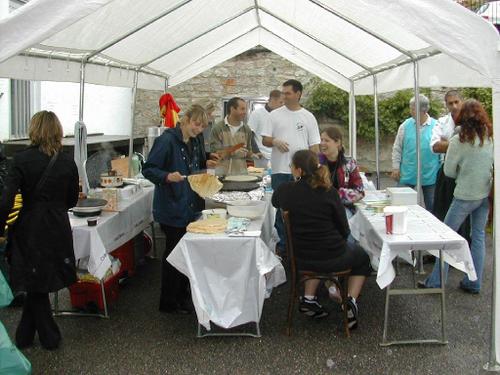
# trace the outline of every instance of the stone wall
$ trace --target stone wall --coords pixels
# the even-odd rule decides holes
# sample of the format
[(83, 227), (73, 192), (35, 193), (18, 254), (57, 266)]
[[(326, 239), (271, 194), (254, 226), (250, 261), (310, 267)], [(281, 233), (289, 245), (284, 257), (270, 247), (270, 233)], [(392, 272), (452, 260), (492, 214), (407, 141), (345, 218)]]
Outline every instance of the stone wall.
[[(216, 104), (217, 108), (215, 112), (216, 120), (220, 120), (223, 99), (235, 96), (246, 97), (256, 97), (267, 96), (271, 90), (280, 88), (282, 83), (288, 79), (297, 79), (305, 86), (314, 75), (304, 70), (285, 59), (263, 48), (255, 48), (233, 58), (196, 76), (185, 82), (169, 89), (182, 109), (200, 100), (210, 99)], [(158, 125), (161, 120), (158, 107), (158, 99), (162, 95), (161, 91), (138, 90), (135, 115), (135, 136), (146, 136), (148, 127)], [(375, 170), (375, 148), (373, 143), (358, 138), (358, 162), (363, 169), (370, 171)], [(391, 167), (391, 154), (393, 137), (381, 139), (380, 150), (381, 154), (380, 163), (381, 171), (389, 171)], [(306, 101), (308, 94), (306, 90), (302, 102)], [(320, 120), (320, 124), (322, 128), (328, 125)]]
[[(220, 120), (223, 99), (235, 96), (246, 97), (258, 97), (267, 96), (271, 90), (280, 88), (283, 82), (292, 78), (301, 81), (304, 85), (311, 79), (313, 75), (279, 56), (263, 48), (254, 48), (202, 73), (183, 83), (169, 89), (179, 106), (183, 108), (200, 100), (211, 99), (218, 107), (214, 114)], [(146, 136), (146, 128), (160, 123), (160, 118), (158, 106), (158, 99), (162, 95), (162, 91), (154, 91), (138, 90), (136, 106), (136, 114), (135, 127), (137, 136)]]

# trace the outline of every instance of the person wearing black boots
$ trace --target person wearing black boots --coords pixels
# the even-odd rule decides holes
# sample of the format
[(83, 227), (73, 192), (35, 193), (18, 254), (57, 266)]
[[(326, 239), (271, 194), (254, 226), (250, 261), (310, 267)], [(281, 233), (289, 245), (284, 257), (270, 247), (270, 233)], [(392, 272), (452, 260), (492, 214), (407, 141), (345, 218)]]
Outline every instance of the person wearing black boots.
[(54, 112), (40, 111), (32, 117), (29, 129), (30, 146), (15, 155), (7, 176), (3, 193), (0, 199), (0, 236), (4, 236), (4, 228), (18, 191), (23, 195), (23, 205), (15, 225), (9, 229), (10, 267), (10, 282), (14, 289), (27, 291), (21, 319), (16, 332), (16, 345), (21, 349), (32, 345), (37, 331), (41, 346), (50, 351), (58, 348), (61, 340), (61, 333), (52, 315), (49, 294), (77, 282), (72, 234), (67, 211), (78, 202), (79, 181), (77, 167), (72, 157), (62, 152), (62, 127)]
[(189, 279), (169, 263), (166, 259), (186, 232), (187, 225), (199, 217), (203, 208), (204, 202), (191, 188), (186, 177), (207, 167), (206, 153), (198, 137), (202, 132), (207, 123), (208, 118), (203, 108), (198, 105), (193, 105), (184, 114), (179, 124), (174, 128), (167, 129), (155, 141), (143, 169), (143, 176), (155, 184), (155, 188), (153, 204), (153, 214), (155, 221), (159, 223), (166, 237), (165, 248), (162, 259), (162, 273), (159, 311), (174, 314), (189, 314), (192, 310), (190, 302)]

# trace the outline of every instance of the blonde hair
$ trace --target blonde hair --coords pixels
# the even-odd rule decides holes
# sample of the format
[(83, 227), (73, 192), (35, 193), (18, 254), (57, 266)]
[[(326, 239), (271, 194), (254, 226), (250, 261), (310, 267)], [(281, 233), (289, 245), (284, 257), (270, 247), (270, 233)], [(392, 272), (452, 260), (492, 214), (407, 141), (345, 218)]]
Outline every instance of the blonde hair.
[(204, 108), (197, 104), (193, 104), (195, 105), (190, 106), (186, 112), (185, 110), (183, 117), (181, 121), (183, 124), (187, 124), (190, 120), (197, 121), (199, 121), (203, 127), (207, 126), (208, 124), (208, 117), (206, 112)]
[(45, 110), (36, 113), (31, 119), (29, 129), (29, 137), (31, 144), (38, 147), (40, 151), (50, 156), (61, 150), (62, 146), (63, 129), (59, 120), (55, 113)]

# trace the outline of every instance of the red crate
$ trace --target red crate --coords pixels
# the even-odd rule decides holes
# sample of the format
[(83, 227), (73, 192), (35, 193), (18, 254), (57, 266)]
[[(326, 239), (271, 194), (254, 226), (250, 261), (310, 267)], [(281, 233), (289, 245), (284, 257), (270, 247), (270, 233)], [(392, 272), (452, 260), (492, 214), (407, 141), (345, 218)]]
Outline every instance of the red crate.
[[(86, 308), (88, 304), (92, 302), (96, 304), (100, 310), (104, 310), (104, 304), (102, 296), (101, 287), (100, 283), (81, 281), (79, 281), (69, 287), (71, 304), (74, 308)], [(119, 293), (119, 279), (118, 275), (114, 275), (104, 282), (104, 285), (106, 300), (108, 307), (117, 300)]]
[(135, 263), (134, 244), (134, 240), (132, 239), (110, 253), (110, 255), (120, 260), (121, 264), (120, 270), (118, 273), (119, 278), (121, 278), (129, 276), (133, 276), (135, 273)]

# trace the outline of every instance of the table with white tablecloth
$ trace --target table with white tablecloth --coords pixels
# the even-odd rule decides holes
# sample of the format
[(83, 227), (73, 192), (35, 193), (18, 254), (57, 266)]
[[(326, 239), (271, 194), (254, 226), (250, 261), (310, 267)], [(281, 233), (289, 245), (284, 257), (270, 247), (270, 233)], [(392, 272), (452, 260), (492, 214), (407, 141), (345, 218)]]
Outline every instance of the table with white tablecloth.
[(103, 277), (110, 265), (109, 257), (106, 255), (133, 238), (149, 226), (153, 221), (152, 213), (153, 187), (142, 187), (132, 198), (120, 200), (117, 212), (109, 212), (103, 211), (98, 218), (97, 226), (88, 226), (86, 218), (80, 218), (69, 212), (69, 214), (73, 235), (73, 241), (75, 257), (77, 261), (89, 257), (88, 264), (88, 269), (90, 273), (99, 278)]
[[(407, 232), (403, 234), (386, 234), (384, 214), (365, 208), (360, 207), (357, 212), (349, 221), (352, 235), (370, 256), (373, 265), (377, 268), (377, 282), (380, 288), (387, 288), (386, 306), (383, 344), (426, 342), (434, 342), (445, 343), (444, 325), (445, 309), (444, 305), (445, 291), (444, 285), (440, 288), (418, 289), (391, 289), (390, 286), (396, 275), (393, 265), (393, 260), (397, 257), (401, 257), (411, 262), (413, 251), (425, 250), (436, 256), (442, 255), (443, 260), (452, 266), (465, 272), (471, 280), (476, 280), (476, 273), (467, 241), (425, 209), (417, 205), (409, 205), (408, 210)], [(387, 322), (389, 310), (389, 295), (395, 294), (441, 294), (442, 328), (442, 340), (409, 340), (390, 343), (386, 341)]]
[(222, 328), (230, 328), (251, 322), (258, 324), (260, 320), (264, 299), (274, 287), (286, 281), (285, 271), (278, 257), (269, 248), (267, 243), (273, 243), (271, 236), (273, 223), (273, 210), (270, 204), (270, 196), (266, 196), (267, 205), (265, 214), (260, 218), (253, 220), (245, 233), (239, 235), (217, 234), (200, 234), (186, 233), (174, 249), (167, 259), (174, 266), (188, 277), (190, 281), (192, 297), (199, 323), (210, 331), (210, 321)]

